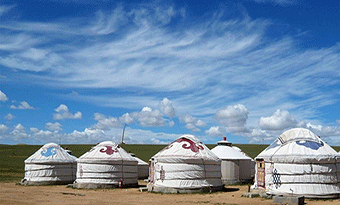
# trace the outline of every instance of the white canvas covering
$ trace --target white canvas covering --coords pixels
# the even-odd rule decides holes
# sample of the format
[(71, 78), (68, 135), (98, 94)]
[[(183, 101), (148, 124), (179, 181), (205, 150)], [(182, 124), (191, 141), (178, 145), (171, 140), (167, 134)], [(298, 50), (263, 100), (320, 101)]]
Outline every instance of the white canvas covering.
[(163, 192), (197, 192), (222, 189), (223, 185), (221, 179), (221, 160), (214, 154), (202, 143), (192, 135), (183, 135), (152, 157), (150, 165), (150, 181), (148, 185), (150, 191)]
[(75, 180), (76, 170), (76, 157), (68, 154), (63, 148), (58, 145), (54, 143), (48, 143), (43, 146), (32, 155), (24, 161), (25, 163), (25, 176), (22, 182), (23, 184), (34, 185), (62, 184), (66, 184), (71, 183)]
[(243, 182), (252, 182), (254, 176), (255, 168), (254, 170), (255, 164), (254, 160), (242, 152), (241, 148), (231, 146), (232, 144), (225, 139), (218, 142), (216, 147), (214, 147), (211, 151), (216, 155), (222, 160), (221, 165), (222, 182), (225, 184), (231, 184)]
[(106, 141), (101, 143), (100, 143), (87, 152), (78, 159), (77, 176), (74, 186), (78, 188), (90, 188), (107, 187), (130, 186), (134, 186), (138, 185), (138, 176), (137, 167), (138, 161), (134, 158), (122, 148), (118, 145), (110, 141)]
[(268, 147), (258, 155), (255, 159), (257, 163), (255, 181), (253, 188), (259, 188), (264, 180), (264, 187), (267, 193), (276, 195), (283, 194), (291, 194), (314, 198), (337, 198), (340, 193), (339, 189), (340, 165), (338, 153), (308, 129), (296, 128), (284, 132)]
[(147, 179), (149, 175), (149, 164), (139, 158), (134, 155), (136, 154), (130, 153), (131, 156), (138, 161), (138, 179)]

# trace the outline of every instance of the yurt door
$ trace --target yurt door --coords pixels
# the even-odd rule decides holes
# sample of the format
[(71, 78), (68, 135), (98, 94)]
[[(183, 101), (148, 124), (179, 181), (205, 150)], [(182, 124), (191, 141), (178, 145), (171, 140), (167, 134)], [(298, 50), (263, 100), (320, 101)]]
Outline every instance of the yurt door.
[(262, 187), (265, 188), (265, 165), (264, 160), (258, 160), (256, 161), (257, 167), (257, 185), (258, 187)]

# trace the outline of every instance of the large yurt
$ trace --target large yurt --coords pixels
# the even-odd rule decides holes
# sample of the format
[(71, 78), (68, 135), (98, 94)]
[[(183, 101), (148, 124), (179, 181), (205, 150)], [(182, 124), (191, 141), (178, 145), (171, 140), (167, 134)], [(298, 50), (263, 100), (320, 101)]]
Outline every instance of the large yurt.
[(32, 155), (24, 161), (25, 163), (25, 176), (21, 183), (27, 185), (39, 185), (62, 184), (66, 184), (73, 183), (76, 177), (76, 157), (68, 154), (62, 147), (57, 144), (53, 143), (48, 143), (43, 146)]
[(256, 166), (255, 182), (252, 188), (265, 190), (267, 194), (276, 195), (283, 195), (287, 194), (292, 195), (303, 196), (309, 198), (337, 198), (340, 194), (339, 189), (340, 165), (337, 152), (311, 131), (303, 128), (295, 128), (284, 132), (268, 147), (255, 158)]
[(221, 160), (205, 146), (205, 145), (192, 135), (183, 135), (155, 155), (150, 160), (150, 170), (148, 188), (149, 191), (169, 193), (184, 193), (201, 192), (221, 190), (223, 186), (221, 179)]
[(221, 167), (222, 181), (225, 185), (229, 184), (242, 183), (252, 183), (254, 178), (255, 164), (254, 160), (241, 151), (238, 147), (232, 147), (232, 143), (227, 141), (225, 136), (222, 141), (217, 142), (217, 146), (210, 150), (221, 159)]
[(144, 161), (141, 159), (137, 157), (136, 156), (134, 153), (130, 153), (131, 156), (138, 161), (138, 166), (137, 164), (138, 172), (138, 179), (147, 179), (149, 175), (149, 164)]
[(132, 187), (138, 185), (138, 172), (137, 167), (138, 161), (117, 144), (116, 144), (111, 141), (106, 141), (100, 143), (77, 159), (77, 171), (76, 180), (73, 187), (80, 188), (99, 188), (122, 187)]

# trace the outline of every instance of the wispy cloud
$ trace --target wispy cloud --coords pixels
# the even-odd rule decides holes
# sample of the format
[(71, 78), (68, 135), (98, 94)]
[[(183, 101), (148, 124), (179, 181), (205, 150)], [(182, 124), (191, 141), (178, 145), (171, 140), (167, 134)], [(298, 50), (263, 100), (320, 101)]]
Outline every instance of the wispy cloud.
[(6, 15), (7, 12), (11, 10), (11, 9), (15, 7), (14, 5), (0, 5), (0, 17), (4, 15)]
[[(16, 19), (8, 19), (0, 23), (0, 28), (5, 31), (0, 34), (0, 65), (16, 71), (18, 76), (23, 75), (27, 81), (53, 87), (82, 88), (87, 90), (86, 94), (68, 95), (68, 97), (106, 107), (127, 108), (141, 111), (131, 112), (121, 116), (107, 116), (97, 113), (95, 117), (98, 123), (81, 131), (74, 131), (71, 136), (77, 137), (85, 136), (89, 139), (95, 139), (114, 129), (119, 129), (120, 124), (137, 122), (144, 126), (164, 126), (173, 125), (174, 121), (169, 120), (179, 116), (189, 130), (202, 131), (204, 125), (209, 124), (206, 134), (219, 135), (225, 131), (242, 134), (253, 139), (269, 139), (280, 131), (304, 119), (311, 119), (318, 116), (320, 108), (338, 102), (339, 93), (334, 95), (334, 87), (340, 84), (339, 59), (340, 43), (323, 49), (299, 47), (300, 41), (289, 35), (270, 37), (272, 21), (263, 19), (252, 19), (246, 15), (235, 18), (228, 18), (221, 10), (199, 21), (189, 21), (184, 9), (171, 6), (162, 6), (146, 5), (129, 8), (120, 5), (112, 10), (98, 10), (91, 16), (81, 18), (57, 19), (46, 22), (29, 22)], [(54, 119), (82, 119), (82, 112), (71, 113), (66, 105), (60, 105), (54, 114)], [(260, 3), (276, 3), (282, 5), (288, 5), (294, 2), (287, 0), (276, 1), (264, 0), (255, 0)], [(100, 90), (100, 88), (110, 89), (114, 91), (124, 90), (126, 96), (118, 93), (114, 97)], [(7, 96), (0, 91), (0, 100), (6, 102)], [(161, 142), (160, 138), (154, 137), (155, 142)], [(219, 126), (211, 126), (218, 120)], [(6, 77), (6, 73), (0, 74)]]
[(258, 3), (268, 3), (275, 4), (283, 6), (287, 6), (296, 4), (296, 0), (252, 0), (250, 1), (254, 1)]

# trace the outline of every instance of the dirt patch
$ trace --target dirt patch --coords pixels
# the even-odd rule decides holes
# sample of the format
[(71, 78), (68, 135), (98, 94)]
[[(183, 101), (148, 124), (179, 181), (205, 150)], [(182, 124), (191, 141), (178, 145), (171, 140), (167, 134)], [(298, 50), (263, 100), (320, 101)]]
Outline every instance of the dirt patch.
[[(68, 188), (64, 185), (52, 186), (27, 186), (15, 185), (15, 183), (0, 183), (0, 204), (82, 204), (139, 204), (163, 204), (212, 204), (216, 205), (245, 204), (258, 204), (265, 205), (273, 204), (272, 199), (256, 198), (251, 198), (241, 197), (241, 195), (247, 191), (248, 187), (246, 186), (229, 186), (222, 192), (202, 194), (164, 194), (156, 193), (140, 192), (139, 188), (117, 189), (100, 189), (92, 190)], [(320, 205), (325, 204), (340, 204), (340, 199), (334, 200), (305, 200), (306, 204), (316, 204)]]

